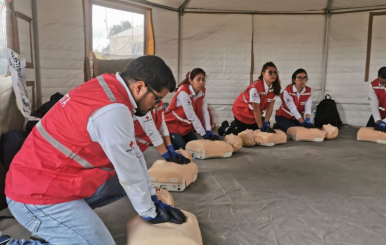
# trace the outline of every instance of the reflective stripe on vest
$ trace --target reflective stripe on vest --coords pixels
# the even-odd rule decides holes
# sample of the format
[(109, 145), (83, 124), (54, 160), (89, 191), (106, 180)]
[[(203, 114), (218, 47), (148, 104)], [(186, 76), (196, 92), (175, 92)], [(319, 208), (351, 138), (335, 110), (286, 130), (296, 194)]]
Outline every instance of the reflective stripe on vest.
[[(36, 126), (37, 129), (44, 139), (48, 141), (52, 146), (65, 155), (77, 162), (77, 163), (85, 168), (90, 169), (95, 168), (93, 165), (73, 152), (71, 151), (50, 135), (48, 133), (44, 128), (40, 120)], [(100, 84), (107, 95), (111, 102), (116, 102), (116, 101), (115, 97), (102, 76), (98, 76), (97, 78)], [(108, 171), (114, 171), (114, 169), (102, 167), (101, 169)]]
[(138, 137), (134, 138), (137, 140), (135, 141), (139, 141), (138, 142), (146, 145), (150, 145), (150, 142), (148, 142)]
[(253, 108), (251, 104), (247, 102), (246, 98), (245, 97), (244, 93), (243, 91), (242, 96), (243, 98), (245, 103), (248, 105), (250, 110), (253, 110)]
[(285, 112), (291, 116), (293, 116), (293, 114), (287, 110), (282, 106), (281, 105), (281, 109)]
[(163, 106), (158, 106), (160, 107), (157, 107), (156, 111), (158, 111), (163, 110)]
[(116, 99), (112, 92), (105, 81), (102, 75), (101, 75), (97, 77), (97, 79), (99, 83), (100, 84), (107, 95), (111, 102), (116, 102)]
[(189, 124), (190, 124), (192, 123), (188, 120), (186, 120), (182, 118), (174, 111), (172, 111), (173, 115), (179, 120)]

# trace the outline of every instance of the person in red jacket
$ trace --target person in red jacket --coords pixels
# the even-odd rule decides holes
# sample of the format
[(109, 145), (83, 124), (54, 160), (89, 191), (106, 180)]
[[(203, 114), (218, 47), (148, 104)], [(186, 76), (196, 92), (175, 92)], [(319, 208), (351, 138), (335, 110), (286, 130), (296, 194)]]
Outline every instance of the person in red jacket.
[(378, 72), (378, 78), (373, 81), (370, 85), (369, 92), (369, 100), (371, 108), (371, 112), (372, 114), (366, 126), (367, 127), (374, 127), (376, 131), (386, 132), (386, 67), (381, 67)]
[(292, 78), (292, 84), (287, 86), (281, 95), (282, 104), (276, 113), (276, 117), (275, 118), (278, 125), (283, 132), (287, 132), (287, 129), (294, 126), (303, 126), (307, 128), (314, 128), (314, 126), (311, 122), (311, 109), (312, 105), (311, 88), (306, 85), (308, 78), (307, 72), (303, 69), (298, 69), (293, 73)]
[(206, 81), (206, 72), (200, 68), (196, 68), (186, 74), (186, 78), (180, 83), (175, 95), (165, 113), (165, 120), (169, 130), (173, 147), (176, 149), (185, 148), (186, 143), (193, 140), (198, 140), (194, 132), (195, 131), (205, 139), (215, 140), (219, 139), (218, 135), (212, 133), (211, 128), (210, 119), (206, 97), (206, 91), (205, 87)]
[(171, 143), (168, 129), (164, 119), (164, 104), (161, 100), (160, 103), (155, 105), (155, 108), (142, 117), (133, 117), (134, 120), (135, 132), (137, 144), (143, 153), (149, 146), (152, 143), (157, 150), (162, 156), (166, 161), (174, 162), (180, 164), (186, 164), (190, 162), (190, 160), (186, 158), (181, 154), (177, 153)]
[[(226, 135), (232, 133), (236, 135), (241, 132), (247, 129), (255, 130), (259, 129), (264, 132), (274, 132), (269, 125), (269, 121), (273, 111), (275, 101), (280, 94), (281, 86), (277, 68), (273, 62), (268, 62), (262, 67), (261, 74), (258, 80), (249, 85), (247, 89), (239, 95), (233, 105), (232, 111), (235, 119), (230, 126), (228, 121), (224, 121), (218, 131), (220, 135)], [(261, 117), (265, 111), (266, 112), (265, 117)]]
[[(123, 73), (104, 74), (85, 83), (68, 92), (41, 120), (33, 129), (19, 152), (14, 158), (7, 173), (5, 190), (8, 206), (17, 221), (30, 231), (50, 244), (67, 244), (71, 245), (85, 244), (102, 245), (115, 243), (110, 233), (93, 209), (113, 202), (127, 195), (137, 213), (150, 223), (172, 222), (180, 224), (186, 221), (184, 214), (179, 210), (163, 203), (158, 200), (148, 175), (146, 163), (142, 153), (136, 143), (133, 115), (143, 116), (154, 108), (168, 92), (174, 91), (176, 85), (172, 72), (161, 58), (154, 56), (143, 56), (132, 61)], [(20, 244), (24, 245), (43, 244), (37, 241), (17, 241), (8, 237), (10, 244)], [(4, 236), (0, 237), (4, 241)]]

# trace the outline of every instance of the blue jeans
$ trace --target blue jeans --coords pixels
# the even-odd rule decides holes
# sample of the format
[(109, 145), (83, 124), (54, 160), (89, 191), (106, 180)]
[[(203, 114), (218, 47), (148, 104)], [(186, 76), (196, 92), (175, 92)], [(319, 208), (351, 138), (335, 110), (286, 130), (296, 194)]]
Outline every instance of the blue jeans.
[(177, 133), (170, 133), (170, 138), (174, 149), (176, 150), (181, 149), (179, 148), (185, 149), (186, 144), (190, 141), (196, 140), (198, 139), (194, 132), (192, 131), (187, 134), (188, 135), (183, 136)]
[(281, 130), (286, 133), (288, 129), (288, 128), (296, 126), (301, 126), (300, 122), (297, 120), (292, 120), (287, 118), (283, 116), (275, 116), (276, 123), (279, 125), (280, 129)]
[(113, 238), (104, 224), (97, 214), (93, 210), (94, 208), (101, 207), (123, 198), (126, 194), (119, 182), (117, 175), (116, 175), (99, 187), (92, 197), (68, 202), (50, 205), (35, 205), (20, 203), (7, 198), (8, 207), (18, 222), (35, 235), (47, 241), (48, 243), (37, 241), (18, 240), (12, 239), (7, 245), (36, 245), (40, 244), (71, 245), (87, 244), (88, 245), (100, 245), (115, 244)]

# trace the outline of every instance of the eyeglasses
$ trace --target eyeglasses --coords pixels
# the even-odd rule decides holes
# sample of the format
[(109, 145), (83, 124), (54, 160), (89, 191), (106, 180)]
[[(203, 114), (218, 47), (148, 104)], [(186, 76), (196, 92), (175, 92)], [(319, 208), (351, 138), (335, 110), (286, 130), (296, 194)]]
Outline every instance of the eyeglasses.
[(301, 81), (302, 80), (308, 81), (308, 77), (297, 77), (295, 78)]
[(266, 72), (270, 75), (277, 75), (280, 73), (277, 71), (267, 70)]
[[(146, 87), (148, 88), (148, 92), (149, 90), (154, 96), (156, 100), (155, 104), (153, 105), (157, 105), (160, 104), (162, 100), (157, 96), (152, 88), (145, 82), (144, 82)], [(140, 81), (144, 81), (141, 79), (134, 78), (134, 80)]]

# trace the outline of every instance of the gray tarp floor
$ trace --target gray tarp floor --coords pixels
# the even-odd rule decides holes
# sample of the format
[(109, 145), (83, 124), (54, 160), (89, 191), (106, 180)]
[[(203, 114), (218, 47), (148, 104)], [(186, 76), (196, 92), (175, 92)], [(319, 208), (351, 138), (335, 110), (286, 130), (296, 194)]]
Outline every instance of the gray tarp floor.
[[(278, 245), (317, 245), (321, 244), (351, 245), (358, 244), (375, 245), (386, 244), (386, 145), (356, 141), (357, 128), (343, 128), (336, 140), (318, 143), (290, 141), (286, 144), (267, 148), (261, 147), (244, 148), (229, 159), (194, 160), (199, 167), (198, 180), (181, 193), (173, 193), (176, 207), (195, 214), (199, 222), (204, 244), (243, 245), (255, 244)], [(116, 240), (117, 244), (126, 244), (126, 220), (134, 213), (129, 201), (126, 197), (115, 203), (96, 210), (111, 232)], [(26, 232), (12, 220), (0, 221), (0, 230), (16, 237), (29, 237)], [(144, 154), (149, 167), (159, 156), (154, 148), (150, 147)]]

